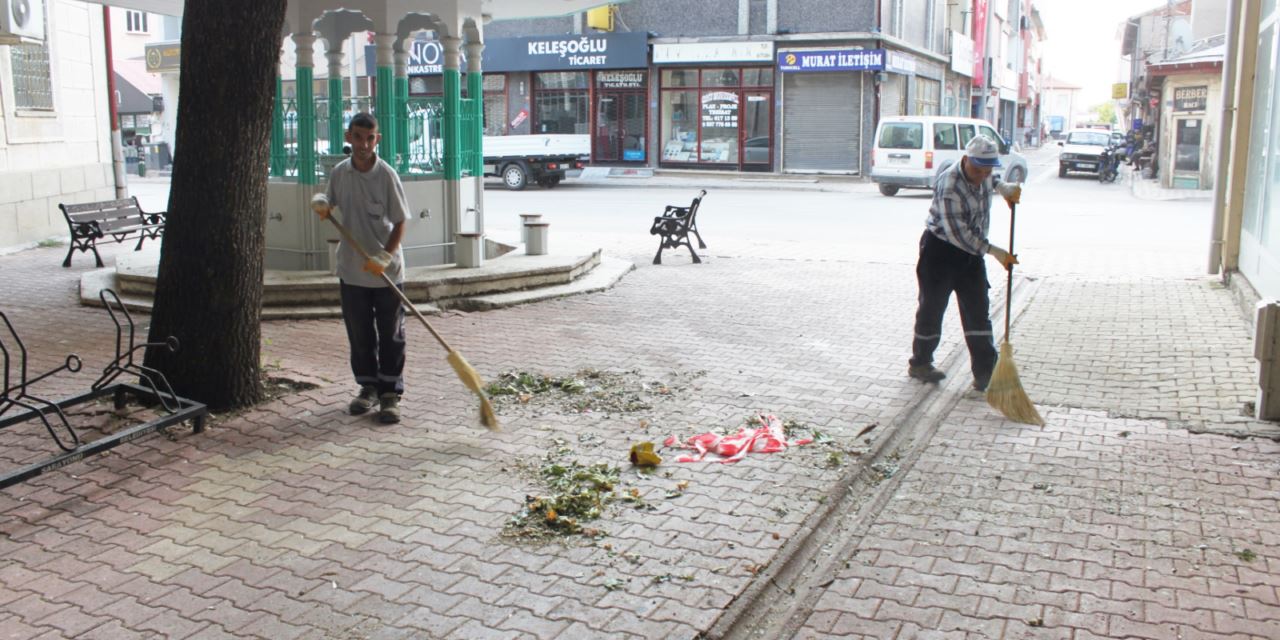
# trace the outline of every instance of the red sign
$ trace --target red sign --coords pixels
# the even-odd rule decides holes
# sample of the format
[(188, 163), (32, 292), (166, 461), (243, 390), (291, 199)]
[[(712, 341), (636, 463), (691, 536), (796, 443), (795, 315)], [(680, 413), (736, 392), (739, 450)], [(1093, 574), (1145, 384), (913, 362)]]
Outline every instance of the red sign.
[(985, 51), (987, 24), (988, 0), (975, 0), (975, 9), (973, 17), (974, 71), (972, 78), (973, 86), (983, 86), (985, 82), (985, 62), (986, 58)]

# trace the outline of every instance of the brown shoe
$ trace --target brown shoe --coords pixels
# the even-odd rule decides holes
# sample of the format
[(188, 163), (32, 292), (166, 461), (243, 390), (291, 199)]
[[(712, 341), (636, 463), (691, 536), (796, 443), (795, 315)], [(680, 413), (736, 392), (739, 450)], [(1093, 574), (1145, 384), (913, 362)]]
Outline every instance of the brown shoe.
[(353, 399), (349, 405), (349, 413), (352, 415), (361, 415), (369, 411), (379, 400), (377, 388), (371, 385), (365, 385), (361, 389), (357, 397)]
[(387, 392), (378, 397), (380, 406), (378, 417), (380, 421), (385, 424), (392, 424), (400, 422), (399, 394), (392, 392)]

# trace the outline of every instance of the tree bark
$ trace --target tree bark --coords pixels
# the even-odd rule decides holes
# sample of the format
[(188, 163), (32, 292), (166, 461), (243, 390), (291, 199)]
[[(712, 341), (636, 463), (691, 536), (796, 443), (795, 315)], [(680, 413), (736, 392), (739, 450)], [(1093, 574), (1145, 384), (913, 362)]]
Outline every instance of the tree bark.
[(178, 352), (149, 348), (145, 362), (164, 373), (178, 394), (206, 403), (214, 412), (252, 405), (263, 397), (260, 381), (261, 316), (265, 222), (272, 101), (286, 5), (285, 0), (223, 0), (186, 3), (182, 26), (180, 83), (175, 155), (165, 233), (163, 239), (149, 341), (158, 343), (171, 335), (179, 338)]

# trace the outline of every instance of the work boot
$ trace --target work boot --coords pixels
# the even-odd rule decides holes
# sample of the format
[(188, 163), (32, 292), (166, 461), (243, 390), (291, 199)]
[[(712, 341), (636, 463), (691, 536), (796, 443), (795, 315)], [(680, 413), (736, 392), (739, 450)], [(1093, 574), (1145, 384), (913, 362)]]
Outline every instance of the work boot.
[(400, 422), (400, 416), (399, 403), (400, 395), (394, 392), (388, 392), (379, 396), (380, 409), (378, 416), (381, 423), (388, 424), (392, 424)]
[(991, 376), (991, 372), (984, 375), (980, 374), (974, 374), (974, 379), (971, 387), (976, 391), (981, 392), (985, 392), (989, 384)]
[(924, 364), (922, 365), (911, 365), (908, 370), (908, 374), (911, 378), (928, 383), (938, 383), (946, 377), (944, 373), (937, 369), (931, 364)]
[(378, 401), (378, 391), (376, 387), (372, 385), (363, 385), (357, 397), (353, 399), (349, 405), (349, 413), (352, 415), (361, 415), (369, 411)]

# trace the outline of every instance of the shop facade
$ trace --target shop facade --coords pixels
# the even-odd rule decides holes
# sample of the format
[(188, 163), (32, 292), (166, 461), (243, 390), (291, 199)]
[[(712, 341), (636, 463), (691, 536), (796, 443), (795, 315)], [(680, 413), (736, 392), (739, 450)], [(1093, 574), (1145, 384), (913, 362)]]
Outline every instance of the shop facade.
[(774, 51), (772, 42), (727, 42), (723, 43), (678, 43), (653, 45), (653, 64), (659, 79), (657, 87), (657, 148), (662, 151), (657, 164), (662, 167), (715, 169), (749, 171), (771, 171), (775, 152)]
[(781, 171), (796, 173), (829, 173), (862, 175), (864, 164), (864, 140), (875, 134), (874, 93), (876, 75), (885, 69), (886, 50), (853, 45), (836, 48), (780, 47), (777, 53), (777, 66), (780, 78), (781, 130)]

